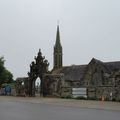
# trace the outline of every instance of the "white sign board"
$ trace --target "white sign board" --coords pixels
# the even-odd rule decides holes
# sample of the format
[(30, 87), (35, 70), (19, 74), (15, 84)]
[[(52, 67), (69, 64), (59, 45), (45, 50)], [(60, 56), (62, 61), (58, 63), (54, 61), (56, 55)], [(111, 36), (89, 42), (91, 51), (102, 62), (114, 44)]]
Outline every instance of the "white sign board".
[(73, 98), (82, 97), (87, 98), (87, 89), (85, 88), (72, 88), (72, 96)]

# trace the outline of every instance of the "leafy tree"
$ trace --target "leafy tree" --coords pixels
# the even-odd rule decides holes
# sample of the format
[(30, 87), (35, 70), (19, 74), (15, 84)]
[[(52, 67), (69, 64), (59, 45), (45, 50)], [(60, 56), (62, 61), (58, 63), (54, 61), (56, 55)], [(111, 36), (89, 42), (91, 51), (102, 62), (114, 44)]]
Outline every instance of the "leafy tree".
[(4, 64), (5, 62), (4, 57), (0, 57), (0, 86), (4, 83), (12, 83), (13, 81), (13, 76), (11, 72), (5, 68)]

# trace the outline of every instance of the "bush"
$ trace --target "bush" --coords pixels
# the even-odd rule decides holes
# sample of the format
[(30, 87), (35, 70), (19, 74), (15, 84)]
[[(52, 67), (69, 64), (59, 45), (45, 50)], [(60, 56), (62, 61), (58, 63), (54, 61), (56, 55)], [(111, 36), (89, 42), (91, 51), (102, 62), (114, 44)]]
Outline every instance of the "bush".
[(89, 100), (99, 100), (95, 97), (90, 97), (86, 98)]
[(61, 98), (65, 99), (69, 99), (73, 98), (69, 95), (67, 96), (62, 96)]
[(115, 97), (114, 99), (113, 97), (112, 101), (116, 101)]
[(80, 96), (74, 99), (81, 100), (86, 100), (88, 99), (82, 96)]

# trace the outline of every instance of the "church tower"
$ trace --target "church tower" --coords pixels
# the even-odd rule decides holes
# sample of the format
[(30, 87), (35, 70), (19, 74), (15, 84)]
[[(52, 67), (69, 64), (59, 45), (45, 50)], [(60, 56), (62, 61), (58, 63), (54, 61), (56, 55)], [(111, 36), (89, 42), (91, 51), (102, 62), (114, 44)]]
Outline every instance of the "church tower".
[(56, 42), (54, 48), (54, 69), (56, 69), (61, 68), (63, 63), (62, 62), (62, 47), (60, 42), (60, 38), (59, 25), (57, 27), (56, 40)]

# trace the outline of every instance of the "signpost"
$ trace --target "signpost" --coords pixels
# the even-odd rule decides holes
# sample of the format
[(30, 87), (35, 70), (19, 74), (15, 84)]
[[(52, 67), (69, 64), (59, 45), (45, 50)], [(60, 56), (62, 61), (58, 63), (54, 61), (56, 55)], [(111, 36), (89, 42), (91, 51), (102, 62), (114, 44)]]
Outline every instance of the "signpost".
[(81, 97), (86, 98), (87, 98), (87, 88), (72, 88), (72, 97), (75, 98)]

